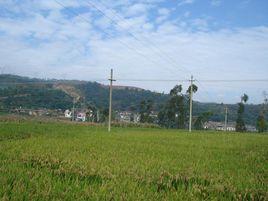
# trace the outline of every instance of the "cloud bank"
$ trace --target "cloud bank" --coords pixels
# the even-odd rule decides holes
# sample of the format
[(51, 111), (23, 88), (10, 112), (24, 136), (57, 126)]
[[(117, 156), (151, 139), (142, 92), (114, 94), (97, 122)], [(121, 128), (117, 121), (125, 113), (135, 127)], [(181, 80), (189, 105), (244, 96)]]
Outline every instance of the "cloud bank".
[[(43, 78), (53, 78), (90, 80), (107, 79), (110, 68), (114, 68), (116, 78), (121, 79), (188, 79), (192, 73), (197, 80), (214, 79), (252, 79), (267, 78), (268, 72), (268, 27), (264, 26), (211, 29), (210, 24), (210, 18), (202, 16), (190, 18), (191, 12), (187, 11), (175, 16), (171, 16), (177, 9), (161, 6), (163, 2), (159, 0), (135, 1), (108, 1), (104, 3), (93, 2), (94, 7), (86, 1), (59, 1), (64, 7), (53, 0), (30, 1), (26, 0), (20, 3), (10, 0), (0, 2), (1, 11), (0, 22), (0, 66), (4, 67), (6, 73), (11, 73)], [(261, 83), (209, 83), (198, 84), (200, 89), (195, 98), (200, 101), (235, 102), (239, 101), (240, 94), (245, 93), (249, 94), (252, 102), (256, 103), (262, 100), (261, 93), (268, 88)], [(125, 82), (121, 81), (116, 84), (132, 85), (162, 92), (166, 92), (177, 83), (171, 82)], [(179, 1), (178, 6), (185, 4), (194, 4), (194, 1)], [(220, 1), (212, 1), (215, 6)], [(105, 13), (100, 14), (99, 9)]]

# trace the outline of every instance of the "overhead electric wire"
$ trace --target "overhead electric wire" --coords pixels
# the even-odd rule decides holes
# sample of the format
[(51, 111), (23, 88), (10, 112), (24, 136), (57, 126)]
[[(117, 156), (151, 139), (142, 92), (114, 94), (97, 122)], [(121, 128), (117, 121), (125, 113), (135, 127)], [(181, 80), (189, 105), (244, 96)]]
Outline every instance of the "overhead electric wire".
[[(203, 90), (207, 95), (209, 99), (213, 100), (214, 99), (211, 94), (207, 91), (205, 86), (198, 80), (194, 80), (197, 82), (201, 85)], [(200, 94), (201, 94), (201, 93), (200, 92)]]
[[(143, 36), (143, 37), (147, 42), (150, 46), (148, 46), (142, 41), (133, 33), (127, 30), (125, 31), (133, 38), (141, 44), (148, 48), (158, 55), (160, 57), (168, 62), (176, 68), (178, 67), (178, 65), (176, 61), (171, 57), (157, 47), (157, 45), (156, 45), (147, 38)], [(86, 0), (87, 4), (88, 4), (93, 7), (101, 13), (106, 17), (112, 22), (117, 25), (117, 26), (122, 27), (119, 23), (109, 16), (101, 9), (97, 7), (94, 3), (87, 1)], [(115, 11), (112, 12), (116, 14), (115, 15), (123, 21), (125, 21), (128, 25), (128, 22), (123, 18), (117, 14), (116, 13)], [(191, 72), (187, 69), (183, 67), (179, 67), (182, 68), (186, 71), (191, 74)], [(184, 71), (180, 69), (176, 69), (183, 72), (185, 72)], [(152, 46), (153, 47), (155, 48), (153, 50)], [(107, 8), (104, 9), (108, 10)], [(173, 68), (172, 71), (174, 71)], [(152, 47), (150, 47), (151, 45)], [(155, 51), (156, 50), (158, 51)]]
[(189, 80), (184, 80), (168, 79), (117, 79), (117, 81), (130, 82), (189, 82)]
[[(134, 51), (141, 56), (153, 63), (159, 65), (159, 63), (158, 63), (154, 60), (150, 59), (150, 57), (149, 57), (144, 54), (140, 52), (135, 48), (128, 45), (128, 44), (117, 38), (115, 38), (118, 42), (119, 42), (124, 46), (133, 51)], [(66, 6), (62, 3), (57, 0), (54, 0), (56, 3), (73, 14), (77, 17), (78, 17), (88, 23), (91, 24), (91, 22), (89, 20), (85, 18), (75, 11), (72, 10)], [(112, 39), (114, 39), (114, 38), (110, 33), (104, 30), (102, 30), (106, 35), (108, 37)]]
[[(127, 82), (189, 82), (189, 80), (171, 79), (117, 79), (118, 81)], [(212, 79), (214, 80), (195, 80), (198, 81), (202, 86), (201, 82), (209, 82), (213, 83), (222, 82), (268, 82), (268, 79), (245, 79), (237, 80), (233, 79), (227, 80), (220, 79), (222, 80), (218, 80)], [(159, 65), (156, 61), (151, 59), (147, 56), (140, 52), (135, 48), (131, 46), (117, 38), (115, 38), (115, 39), (119, 42), (124, 46), (142, 56), (148, 60)], [(164, 57), (162, 57), (166, 55), (160, 50), (159, 50), (157, 46), (152, 43), (151, 41), (147, 40), (147, 43), (154, 47), (154, 51), (158, 54), (162, 52), (161, 57), (163, 58), (170, 63), (172, 63), (172, 65), (177, 67), (177, 64), (168, 56)], [(77, 12), (73, 10), (61, 3), (57, 0), (54, 0), (56, 3), (65, 9), (72, 13), (77, 17), (78, 17), (86, 22), (91, 24), (91, 22), (86, 18), (82, 16)], [(118, 22), (106, 15), (107, 14), (93, 4), (91, 3), (87, 3), (90, 4), (100, 12), (107, 17), (113, 22), (117, 24), (119, 26)], [(142, 44), (145, 43), (141, 41), (136, 35), (129, 31), (127, 31), (133, 38)], [(95, 79), (91, 81), (101, 82), (108, 81), (105, 79)], [(106, 32), (104, 29), (103, 32), (108, 36), (106, 37), (114, 38), (109, 32)], [(8, 84), (23, 84), (21, 85), (29, 84), (29, 82), (27, 83), (5, 83)], [(45, 84), (49, 84), (51, 83), (45, 82), (43, 83)], [(40, 82), (38, 83), (31, 83), (34, 84), (41, 84)], [(159, 51), (159, 52), (155, 51), (156, 48)], [(121, 19), (126, 20), (120, 16)], [(152, 48), (150, 47), (146, 47), (150, 49)], [(186, 69), (186, 71), (190, 72), (190, 71)], [(0, 82), (2, 84), (6, 84), (1, 82)], [(55, 84), (54, 81), (53, 84)], [(205, 91), (205, 86), (204, 89)]]
[(240, 79), (242, 80), (236, 79), (227, 79), (225, 80), (221, 79), (217, 80), (213, 79), (211, 80), (198, 80), (201, 82), (215, 82), (213, 83), (218, 82), (268, 82), (268, 79)]
[[(205, 93), (211, 98), (212, 97), (209, 93), (205, 88), (201, 82), (214, 82), (212, 83), (219, 82), (267, 82), (268, 80), (262, 79), (264, 80), (196, 80), (204, 89)], [(169, 57), (169, 55), (167, 55), (162, 51), (153, 43), (148, 39), (147, 39), (143, 36), (147, 42), (149, 44), (155, 48), (156, 49), (152, 49), (149, 45), (148, 49), (149, 48), (158, 55), (162, 58), (165, 56), (167, 58), (163, 58), (170, 63), (174, 66), (177, 67), (177, 65), (176, 61), (174, 62), (173, 58)], [(142, 82), (188, 82), (188, 80), (165, 80), (151, 79), (153, 80), (147, 79), (146, 80), (142, 79), (117, 79), (119, 81), (123, 81)], [(112, 22), (120, 27), (122, 26), (115, 20), (106, 14), (105, 11), (104, 11), (98, 7), (93, 3), (88, 1), (86, 1), (89, 5), (93, 7), (101, 13), (106, 17), (112, 21), (110, 22)], [(117, 14), (114, 10), (109, 9), (101, 3), (100, 4), (105, 8), (106, 12), (107, 10), (113, 13), (113, 17), (114, 16), (118, 18), (125, 23), (130, 26), (128, 22), (122, 17)], [(144, 44), (145, 43), (138, 38), (135, 34), (127, 30), (125, 31), (134, 38), (134, 39), (142, 44)], [(192, 73), (187, 69), (185, 68), (186, 71), (190, 73)], [(159, 51), (161, 54), (159, 55)], [(154, 51), (157, 50), (158, 52)]]
[[(36, 81), (18, 82), (1, 82), (1, 80), (0, 79), (0, 84), (23, 84), (21, 85), (30, 84), (62, 84), (72, 82), (81, 82), (81, 84), (88, 82), (103, 82), (108, 80), (106, 79), (94, 79), (86, 81), (74, 80), (68, 80), (44, 81), (38, 82), (40, 81)], [(188, 82), (191, 80), (183, 79), (185, 80), (175, 79), (122, 79), (118, 78), (117, 81), (128, 82)], [(194, 80), (201, 84), (202, 85), (201, 81), (202, 82), (209, 82), (213, 83), (222, 82), (236, 82), (240, 83), (245, 82), (268, 82), (268, 79), (251, 79), (245, 80), (247, 79), (241, 80), (230, 80), (226, 79), (228, 80)]]
[[(174, 82), (176, 81), (181, 82), (190, 81), (188, 80), (166, 79), (116, 79), (119, 81), (148, 82)], [(249, 79), (237, 80), (233, 79), (227, 80), (201, 80), (200, 78), (199, 82), (267, 82), (268, 80), (268, 79)], [(54, 0), (55, 2), (67, 10), (83, 20), (88, 23), (92, 23), (78, 13), (72, 10), (57, 0)], [(135, 48), (130, 46), (126, 43), (116, 38), (121, 44), (134, 51), (138, 54), (144, 57), (154, 63), (156, 63), (156, 61), (150, 59), (145, 55), (140, 52)], [(106, 17), (110, 19), (111, 21), (119, 26), (120, 26), (117, 21), (107, 15), (107, 14), (94, 4), (92, 2), (86, 1), (86, 2), (100, 12)], [(133, 38), (143, 44), (143, 43), (136, 35), (129, 31), (127, 31)], [(103, 30), (103, 31), (108, 37), (112, 38), (111, 34)], [(160, 51), (152, 42), (148, 40), (148, 42), (158, 50)], [(123, 19), (121, 20), (126, 20), (120, 16), (113, 11), (113, 12), (117, 17)], [(96, 81), (107, 81), (105, 80), (93, 80)], [(187, 71), (191, 73), (189, 70), (185, 69)], [(172, 65), (178, 65), (176, 64), (172, 63), (174, 64)]]

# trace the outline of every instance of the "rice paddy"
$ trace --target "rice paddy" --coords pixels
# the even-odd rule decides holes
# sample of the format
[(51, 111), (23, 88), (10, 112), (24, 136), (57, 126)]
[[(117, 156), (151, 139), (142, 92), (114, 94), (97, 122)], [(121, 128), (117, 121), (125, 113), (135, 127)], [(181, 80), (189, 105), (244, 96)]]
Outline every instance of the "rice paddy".
[(155, 128), (113, 128), (111, 133), (107, 132), (105, 127), (92, 125), (55, 122), (29, 121), (0, 121), (0, 200), (268, 200), (268, 135), (262, 134), (232, 133), (199, 131), (195, 131), (190, 134), (186, 131), (178, 130), (170, 130)]

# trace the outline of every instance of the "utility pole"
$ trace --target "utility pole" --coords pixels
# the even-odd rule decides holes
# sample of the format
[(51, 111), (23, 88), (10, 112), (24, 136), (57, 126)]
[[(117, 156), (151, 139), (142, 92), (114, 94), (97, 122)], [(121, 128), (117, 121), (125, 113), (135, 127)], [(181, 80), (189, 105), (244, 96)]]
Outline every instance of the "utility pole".
[(264, 98), (264, 102), (263, 107), (264, 113), (268, 112), (268, 94), (265, 90), (263, 93)]
[(100, 118), (99, 117), (99, 110), (97, 110), (97, 122), (99, 123)]
[(113, 81), (117, 81), (113, 79), (113, 69), (111, 69), (110, 79), (108, 79), (110, 82), (110, 91), (109, 106), (109, 113), (108, 132), (112, 131), (111, 130), (111, 126), (112, 112), (112, 91)]
[(193, 90), (193, 83), (194, 79), (193, 81), (193, 76), (191, 76), (190, 85), (190, 105), (189, 120), (189, 132), (193, 131), (192, 130), (192, 104)]
[(72, 115), (72, 121), (76, 120), (75, 119), (75, 98), (73, 98), (73, 102)]
[(227, 131), (227, 127), (228, 115), (228, 109), (226, 105), (225, 110), (225, 128), (224, 126), (225, 131)]

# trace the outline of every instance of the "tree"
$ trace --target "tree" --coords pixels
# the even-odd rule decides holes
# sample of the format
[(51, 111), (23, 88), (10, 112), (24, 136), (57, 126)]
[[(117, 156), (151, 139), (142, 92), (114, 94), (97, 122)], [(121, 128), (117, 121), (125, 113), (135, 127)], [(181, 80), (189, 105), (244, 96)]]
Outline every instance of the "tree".
[(198, 130), (202, 130), (203, 128), (204, 123), (208, 121), (209, 117), (210, 117), (214, 114), (210, 112), (205, 112), (203, 113), (197, 117), (196, 121), (194, 123), (194, 128)]
[(92, 122), (96, 122), (98, 121), (98, 117), (96, 116), (98, 116), (97, 112), (98, 114), (98, 110), (97, 108), (94, 104), (90, 103), (87, 104), (87, 109), (86, 116), (88, 121)]
[(99, 112), (99, 121), (102, 122), (107, 122), (109, 114), (109, 108), (101, 108)]
[[(158, 115), (159, 123), (161, 126), (169, 128), (181, 128), (181, 129), (185, 128), (186, 123), (187, 105), (187, 101), (186, 97), (188, 97), (182, 93), (183, 87), (182, 89), (182, 85), (175, 85), (170, 91), (169, 95), (171, 95), (169, 99), (166, 103), (161, 109)], [(194, 94), (197, 90), (199, 88), (195, 85), (193, 85), (193, 90)], [(186, 92), (188, 96), (190, 92), (190, 86)]]
[[(195, 93), (198, 91), (198, 87), (194, 84), (192, 86), (193, 90), (192, 88), (194, 94)], [(190, 94), (191, 88), (191, 86), (189, 86), (187, 90), (187, 94)]]
[(185, 120), (184, 100), (184, 97), (182, 93), (182, 85), (175, 85), (170, 91), (169, 95), (171, 95), (169, 99), (164, 106), (163, 106), (158, 115), (159, 122), (158, 122), (161, 126), (169, 128), (184, 128)]
[(182, 91), (182, 85), (175, 85), (173, 89), (170, 90), (170, 96), (178, 96)]
[(267, 125), (265, 118), (266, 111), (266, 107), (268, 102), (267, 95), (268, 94), (264, 91), (263, 93), (264, 97), (264, 102), (261, 110), (257, 119), (256, 128), (257, 126), (258, 132), (264, 132), (266, 131), (268, 126)]
[(256, 124), (258, 131), (258, 132), (262, 133), (260, 132), (265, 132), (267, 129), (267, 125), (265, 119), (265, 117), (263, 113), (262, 113), (258, 116), (257, 121), (257, 126)]
[(153, 107), (153, 101), (149, 99), (150, 100), (144, 101), (146, 100), (141, 101), (140, 106), (140, 122), (143, 123), (153, 123), (153, 118), (149, 115), (152, 113)]
[(246, 103), (247, 102), (249, 98), (247, 94), (244, 94), (241, 98), (241, 102)]
[(237, 118), (236, 123), (236, 131), (239, 132), (244, 132), (246, 131), (246, 127), (244, 121), (243, 116), (245, 109), (245, 104), (248, 100), (249, 99), (248, 95), (244, 94), (245, 95), (241, 96), (241, 102), (239, 103), (238, 104)]

